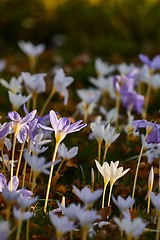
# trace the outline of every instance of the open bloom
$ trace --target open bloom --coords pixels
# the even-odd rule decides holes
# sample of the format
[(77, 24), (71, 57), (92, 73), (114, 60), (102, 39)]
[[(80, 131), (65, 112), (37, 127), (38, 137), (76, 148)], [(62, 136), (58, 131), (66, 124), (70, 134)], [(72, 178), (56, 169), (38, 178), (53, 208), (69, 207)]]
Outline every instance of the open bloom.
[(54, 227), (55, 227), (57, 238), (60, 239), (60, 237), (61, 237), (66, 233), (73, 230), (75, 227), (74, 222), (71, 221), (65, 216), (60, 217), (53, 213), (51, 213), (49, 214), (50, 220), (51, 222)]
[(143, 222), (141, 218), (136, 218), (132, 221), (133, 220), (126, 218), (122, 218), (120, 221), (120, 219), (115, 217), (114, 219), (115, 223), (119, 226), (120, 230), (124, 231), (127, 237), (129, 237), (126, 239), (138, 239), (143, 232), (146, 225), (147, 224)]
[(65, 73), (64, 73), (63, 69), (58, 69), (56, 72), (53, 83), (53, 88), (54, 88), (56, 92), (60, 93), (64, 98), (64, 104), (66, 105), (68, 102), (68, 94), (69, 96), (68, 92), (67, 87), (72, 83), (74, 79), (71, 77), (65, 77)]
[(132, 110), (138, 113), (142, 113), (143, 108), (144, 104), (144, 96), (136, 93), (135, 91), (131, 92), (127, 92), (122, 95), (122, 102), (124, 106), (128, 111), (132, 111)]
[(27, 96), (24, 96), (20, 93), (17, 94), (10, 91), (8, 91), (9, 98), (10, 102), (13, 107), (14, 110), (18, 110), (20, 107), (20, 106), (24, 105), (24, 103), (28, 102), (28, 101), (31, 97), (31, 95)]
[(118, 179), (125, 175), (130, 169), (129, 168), (123, 171), (123, 167), (118, 167), (119, 163), (119, 161), (116, 161), (115, 163), (111, 161), (110, 165), (110, 169), (109, 167), (108, 171), (110, 178), (110, 184), (113, 185), (116, 181)]
[(23, 80), (21, 76), (17, 77), (19, 78), (12, 77), (9, 83), (7, 83), (9, 82), (3, 79), (0, 80), (0, 83), (5, 87), (12, 92), (16, 94), (16, 93), (20, 93), (22, 90), (22, 82)]
[(66, 136), (67, 134), (79, 131), (87, 125), (85, 124), (84, 123), (83, 125), (82, 120), (80, 120), (72, 124), (70, 122), (69, 118), (63, 117), (59, 119), (58, 119), (56, 114), (54, 110), (51, 110), (49, 114), (51, 124), (52, 128), (50, 127), (45, 126), (41, 124), (38, 125), (44, 129), (49, 130), (56, 132), (55, 133), (55, 137), (57, 142), (61, 142)]
[(76, 196), (87, 205), (90, 205), (96, 201), (102, 194), (102, 190), (99, 190), (99, 189), (93, 192), (92, 193), (91, 189), (86, 186), (81, 190), (80, 190), (74, 186), (73, 185), (73, 189)]
[(99, 58), (96, 58), (95, 63), (95, 67), (96, 71), (99, 76), (103, 76), (112, 72), (112, 70), (113, 72), (115, 68), (112, 64), (111, 66), (104, 62)]
[(129, 196), (125, 199), (120, 196), (119, 197), (118, 195), (117, 200), (113, 197), (112, 198), (114, 202), (121, 212), (126, 218), (126, 216), (130, 217), (129, 208), (131, 208), (135, 201), (134, 199)]
[(65, 145), (64, 143), (63, 143), (59, 145), (58, 150), (58, 156), (63, 158), (64, 159), (71, 159), (77, 155), (78, 151), (78, 147), (74, 147), (69, 150), (68, 149)]
[(21, 49), (27, 56), (32, 57), (37, 57), (44, 52), (45, 46), (44, 44), (40, 44), (36, 46), (33, 43), (29, 42), (25, 42), (21, 40), (21, 41), (18, 42), (18, 44)]
[(143, 55), (145, 54), (140, 54), (139, 57), (142, 62), (150, 67), (150, 69), (155, 70), (159, 70), (160, 68), (160, 55), (156, 55), (151, 61), (148, 57), (149, 56)]
[(27, 91), (30, 95), (38, 94), (45, 91), (46, 89), (46, 84), (44, 78), (47, 75), (43, 73), (37, 74), (32, 74), (32, 75), (28, 72), (22, 72), (22, 77), (24, 81), (25, 86)]

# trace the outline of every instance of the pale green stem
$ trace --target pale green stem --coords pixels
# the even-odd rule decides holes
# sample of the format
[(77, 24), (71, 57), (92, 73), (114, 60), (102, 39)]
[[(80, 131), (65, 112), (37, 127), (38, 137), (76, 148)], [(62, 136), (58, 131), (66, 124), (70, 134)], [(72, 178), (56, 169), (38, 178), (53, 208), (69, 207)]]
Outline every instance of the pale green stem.
[(87, 240), (88, 230), (88, 228), (84, 227), (82, 229), (82, 240)]
[(23, 152), (25, 143), (25, 141), (21, 146), (19, 157), (18, 162), (16, 173), (17, 178), (18, 177), (19, 171), (20, 166)]
[(21, 209), (21, 214), (19, 220), (18, 221), (18, 225), (16, 237), (16, 240), (19, 240), (20, 238), (21, 230), (22, 224), (23, 212)]
[(5, 175), (5, 165), (4, 156), (3, 149), (1, 149), (1, 153), (2, 161), (3, 171)]
[(30, 56), (29, 59), (29, 66), (30, 72), (33, 72), (31, 73), (35, 72), (36, 66), (36, 57), (32, 56)]
[(22, 184), (22, 188), (24, 188), (25, 179), (26, 171), (27, 161), (25, 161), (23, 170), (22, 175), (23, 175)]
[(110, 188), (108, 200), (108, 206), (110, 206), (111, 193), (112, 193), (113, 184), (110, 183)]
[(102, 201), (102, 208), (104, 208), (104, 204), (105, 198), (106, 188), (108, 183), (106, 184), (104, 184), (103, 194)]
[(87, 122), (88, 116), (88, 106), (86, 102), (83, 102), (84, 106), (83, 104), (84, 112), (83, 121), (86, 122)]
[(31, 168), (30, 170), (29, 183), (28, 185), (30, 186), (31, 185), (31, 181), (33, 172)]
[(148, 199), (147, 212), (149, 215), (150, 209), (150, 190), (148, 193)]
[(147, 136), (146, 134), (144, 141), (144, 143), (142, 145), (140, 153), (138, 160), (135, 174), (133, 187), (132, 194), (132, 198), (134, 199), (136, 185), (138, 173), (141, 159), (144, 148), (145, 143), (146, 139), (146, 135)]
[(33, 172), (32, 184), (31, 191), (33, 192), (36, 185), (36, 180), (38, 176), (39, 175), (35, 172)]
[(147, 91), (145, 99), (145, 105), (144, 107), (145, 119), (147, 115), (149, 100), (151, 91), (151, 84), (148, 84), (147, 89)]
[(158, 213), (158, 217), (157, 226), (156, 239), (157, 240), (159, 240), (159, 236), (160, 226), (160, 213)]
[(32, 108), (33, 110), (36, 109), (37, 101), (37, 95), (36, 91), (33, 95), (33, 103)]
[[(50, 173), (48, 183), (46, 195), (45, 203), (44, 207), (44, 211), (46, 214), (48, 200), (49, 196), (50, 189), (51, 183), (53, 172), (54, 165), (53, 163), (50, 170)], [(54, 164), (55, 161), (58, 148), (59, 145), (61, 141), (56, 141), (55, 147), (52, 159), (52, 161)]]
[(106, 158), (107, 152), (109, 147), (107, 143), (105, 146), (105, 148), (103, 158), (103, 164)]
[(39, 115), (42, 116), (48, 105), (52, 98), (56, 92), (56, 89), (53, 87), (51, 92), (44, 104), (41, 110)]
[(12, 191), (13, 187), (12, 181), (13, 175), (14, 160), (15, 151), (16, 141), (16, 136), (15, 134), (13, 140), (12, 153), (11, 166), (11, 180), (10, 191)]
[(100, 141), (102, 140), (98, 141), (98, 160), (100, 164), (101, 156), (101, 151), (102, 141)]
[(58, 168), (56, 172), (59, 173), (60, 170), (62, 166), (66, 159), (63, 159), (60, 163)]
[(120, 95), (119, 92), (116, 96), (116, 113), (115, 126), (116, 131), (118, 128), (119, 119), (119, 115), (120, 101)]

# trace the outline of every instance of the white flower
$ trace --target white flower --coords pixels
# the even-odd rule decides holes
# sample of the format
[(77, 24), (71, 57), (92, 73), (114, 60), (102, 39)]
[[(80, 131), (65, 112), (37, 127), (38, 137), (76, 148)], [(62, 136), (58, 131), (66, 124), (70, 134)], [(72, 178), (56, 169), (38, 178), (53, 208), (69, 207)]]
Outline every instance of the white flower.
[(71, 159), (77, 155), (78, 151), (78, 147), (74, 147), (69, 150), (68, 149), (65, 145), (64, 143), (63, 143), (59, 145), (58, 150), (58, 156), (63, 158), (64, 159)]
[(104, 185), (107, 185), (108, 184), (110, 180), (109, 169), (110, 167), (108, 163), (106, 162), (105, 161), (101, 167), (100, 163), (96, 160), (95, 161), (96, 165), (100, 173), (102, 174), (104, 182)]
[(96, 58), (95, 63), (95, 67), (96, 71), (99, 76), (103, 76), (112, 72), (112, 70), (113, 72), (115, 68), (114, 66), (110, 66), (106, 63), (101, 60), (100, 58)]
[(25, 220), (29, 219), (33, 217), (33, 212), (27, 211), (22, 211), (22, 209), (21, 208), (17, 209), (16, 207), (13, 207), (13, 213), (14, 217), (18, 220), (18, 219)]
[(105, 129), (104, 134), (105, 147), (107, 148), (118, 138), (120, 134), (115, 132), (115, 128), (110, 125), (110, 122)]
[(22, 95), (21, 93), (17, 94), (14, 93), (10, 91), (8, 91), (10, 103), (12, 104), (13, 108), (13, 109), (18, 110), (20, 106), (24, 105), (24, 103), (28, 102), (28, 101), (31, 97), (31, 95), (27, 96), (22, 96)]
[(22, 72), (22, 78), (23, 78), (26, 89), (29, 94), (34, 95), (35, 93), (38, 94), (45, 91), (46, 89), (46, 84), (44, 78), (47, 75), (43, 73), (37, 74), (32, 74), (32, 75), (28, 72)]
[(123, 171), (123, 167), (119, 167), (118, 169), (119, 161), (116, 161), (115, 163), (111, 161), (110, 165), (110, 169), (109, 167), (108, 171), (110, 178), (110, 185), (113, 185), (116, 181), (118, 179), (125, 175), (130, 169), (129, 168)]
[(74, 223), (72, 221), (68, 220), (69, 219), (65, 216), (59, 217), (55, 214), (54, 213), (50, 213), (49, 215), (52, 225), (55, 227), (57, 236), (61, 236), (66, 233), (73, 230), (75, 227)]
[(128, 238), (129, 239), (134, 238), (132, 239), (137, 239), (143, 232), (146, 225), (147, 224), (143, 222), (141, 218), (136, 218), (132, 221), (131, 219), (125, 218), (121, 219), (121, 220), (115, 217), (114, 220), (115, 222), (119, 227), (122, 231), (124, 231)]
[(22, 90), (22, 82), (23, 80), (21, 76), (17, 77), (19, 78), (12, 77), (9, 83), (5, 80), (3, 79), (0, 80), (0, 82), (1, 84), (12, 92), (16, 94), (16, 93), (20, 93)]
[(83, 89), (77, 90), (77, 92), (78, 96), (82, 99), (81, 100), (88, 104), (97, 103), (100, 97), (100, 93), (101, 95), (100, 91), (92, 88), (88, 89)]
[(76, 196), (83, 202), (85, 203), (83, 204), (90, 205), (96, 201), (98, 199), (99, 199), (102, 194), (102, 190), (97, 190), (93, 192), (92, 193), (91, 189), (86, 186), (81, 190), (80, 190), (74, 186), (73, 185), (73, 189)]
[(19, 41), (18, 44), (21, 49), (27, 56), (32, 57), (37, 57), (44, 52), (45, 46), (44, 44), (40, 44), (36, 46), (34, 45), (32, 44), (34, 43), (29, 42)]
[(55, 88), (56, 92), (60, 93), (64, 98), (64, 104), (66, 105), (68, 102), (68, 96), (69, 94), (67, 88), (73, 81), (74, 79), (71, 77), (65, 77), (65, 73), (64, 73), (63, 69), (58, 69), (56, 72), (53, 82), (53, 87)]
[(101, 218), (100, 215), (99, 216), (95, 210), (93, 210), (87, 211), (83, 209), (82, 209), (78, 212), (76, 212), (76, 216), (79, 223), (82, 229), (84, 228), (87, 229), (85, 228), (89, 229), (95, 221), (100, 219)]
[(159, 192), (156, 196), (152, 191), (150, 194), (152, 204), (153, 204), (156, 209), (156, 210), (158, 213), (159, 215), (160, 213), (160, 194)]
[(125, 199), (120, 196), (119, 197), (118, 195), (117, 200), (113, 197), (112, 198), (114, 202), (121, 212), (122, 214), (125, 213), (126, 213), (125, 216), (129, 215), (127, 216), (130, 217), (129, 208), (131, 208), (135, 201), (134, 199), (129, 196)]
[(116, 118), (116, 110), (117, 109), (113, 108), (107, 111), (103, 106), (99, 106), (101, 107), (99, 108), (101, 113), (103, 114), (106, 120), (106, 122), (114, 122)]
[(135, 68), (135, 65), (133, 64), (127, 65), (126, 63), (122, 63), (118, 65), (117, 64), (117, 68), (121, 75), (126, 75), (127, 74)]
[(90, 127), (92, 131), (92, 136), (94, 136), (94, 137), (97, 141), (98, 143), (103, 141), (104, 137), (105, 128), (103, 124), (102, 126), (102, 123), (97, 121), (93, 122), (90, 124)]
[(76, 220), (77, 212), (80, 212), (82, 208), (80, 204), (76, 205), (75, 203), (71, 203), (68, 207), (61, 206), (63, 205), (57, 202), (58, 206), (61, 210), (63, 214), (64, 214), (71, 220)]
[(33, 141), (30, 141), (29, 149), (33, 152), (33, 155), (37, 155), (44, 152), (49, 148), (47, 147), (43, 147), (42, 145), (46, 144), (51, 142), (53, 140), (48, 139), (44, 139), (43, 141), (43, 138), (44, 134), (43, 133), (40, 133), (36, 134)]

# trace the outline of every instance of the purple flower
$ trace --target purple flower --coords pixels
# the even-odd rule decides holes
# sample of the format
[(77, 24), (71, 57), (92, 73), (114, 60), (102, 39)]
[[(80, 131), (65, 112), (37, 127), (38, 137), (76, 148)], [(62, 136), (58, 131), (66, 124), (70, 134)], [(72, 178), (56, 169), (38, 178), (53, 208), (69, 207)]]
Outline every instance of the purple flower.
[(55, 132), (55, 137), (58, 142), (60, 142), (65, 138), (67, 134), (79, 131), (87, 125), (82, 123), (82, 120), (80, 120), (72, 124), (70, 122), (69, 118), (63, 117), (59, 119), (58, 119), (56, 114), (54, 110), (51, 110), (49, 114), (51, 124), (52, 128), (50, 127), (45, 126), (41, 124), (39, 124), (39, 126), (46, 130), (50, 130)]
[(140, 53), (139, 58), (144, 64), (148, 65), (151, 69), (155, 70), (159, 70), (160, 68), (160, 55), (155, 56), (151, 61), (146, 55), (141, 54)]
[(144, 96), (136, 93), (137, 92), (127, 92), (123, 94), (122, 97), (122, 101), (125, 108), (130, 111), (132, 110), (138, 113), (141, 113), (143, 109), (144, 103)]
[(118, 75), (114, 76), (113, 80), (113, 84), (116, 91), (119, 93), (131, 92), (134, 91), (135, 85), (135, 79), (134, 79), (136, 76), (138, 72), (138, 69), (136, 68), (132, 69), (128, 74), (124, 75)]
[(33, 110), (32, 112), (28, 113), (25, 117), (21, 118), (19, 114), (16, 112), (15, 111), (11, 112), (8, 113), (8, 117), (11, 121), (13, 129), (14, 134), (19, 142), (21, 143), (25, 142), (28, 135), (29, 126), (28, 123), (33, 120), (36, 114), (37, 110)]
[(142, 120), (137, 120), (133, 121), (133, 126), (135, 127), (135, 131), (140, 131), (142, 129), (146, 129), (146, 132), (147, 136), (146, 140), (148, 144), (151, 143), (160, 143), (160, 125), (152, 122), (148, 122), (148, 121), (144, 119)]

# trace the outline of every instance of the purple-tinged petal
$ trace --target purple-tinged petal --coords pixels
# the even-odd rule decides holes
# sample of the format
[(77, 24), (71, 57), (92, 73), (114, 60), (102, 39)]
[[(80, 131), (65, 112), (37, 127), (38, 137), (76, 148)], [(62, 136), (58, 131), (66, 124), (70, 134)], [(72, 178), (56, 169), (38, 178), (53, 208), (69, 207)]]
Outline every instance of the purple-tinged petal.
[(148, 57), (145, 55), (141, 54), (140, 53), (139, 58), (144, 64), (149, 65), (150, 65), (150, 61)]
[(66, 132), (66, 131), (70, 125), (70, 121), (69, 118), (63, 117), (64, 118), (60, 118), (58, 122), (57, 129), (58, 127), (58, 131), (62, 131)]
[(8, 118), (9, 116), (10, 120), (15, 121), (21, 121), (21, 117), (20, 116), (17, 112), (13, 111), (8, 113)]
[(1, 173), (0, 174), (0, 191), (1, 193), (3, 189), (7, 184), (5, 176)]
[(54, 131), (54, 129), (52, 128), (39, 123), (37, 125), (38, 128), (42, 128), (42, 129), (50, 131)]
[(50, 120), (52, 127), (54, 130), (55, 131), (57, 131), (58, 119), (56, 114), (54, 110), (51, 110), (49, 113)]
[(158, 56), (155, 56), (151, 62), (150, 67), (155, 70), (159, 70), (160, 68), (160, 55), (156, 55)]
[(12, 191), (16, 191), (18, 187), (19, 183), (19, 180), (17, 176), (13, 176), (12, 180), (11, 180), (9, 181), (8, 186), (9, 191), (11, 188), (11, 181), (12, 181), (12, 187)]
[(0, 138), (2, 138), (6, 136), (8, 134), (9, 134), (13, 127), (13, 125), (11, 122), (7, 124), (1, 129), (0, 130)]
[(27, 123), (32, 120), (33, 120), (37, 112), (37, 110), (33, 110), (33, 111), (27, 114), (22, 120), (22, 125), (23, 123)]
[(17, 139), (20, 143), (24, 143), (26, 140), (28, 135), (28, 131), (27, 126), (23, 126), (25, 127), (22, 127), (20, 131), (19, 131), (17, 135)]

